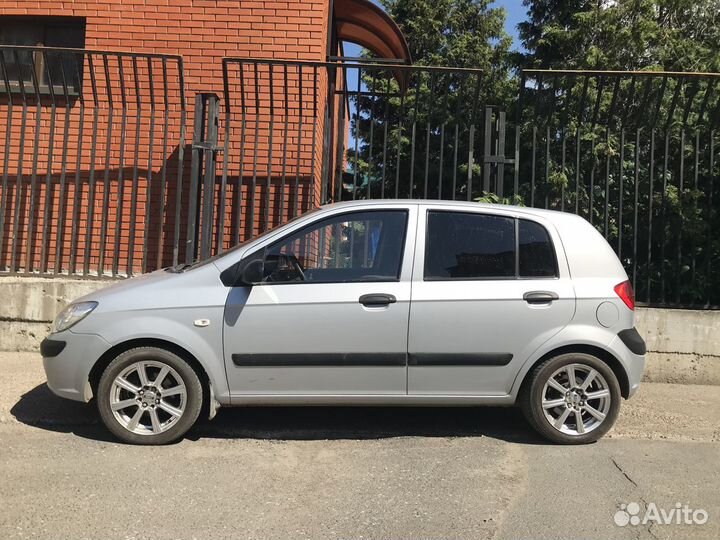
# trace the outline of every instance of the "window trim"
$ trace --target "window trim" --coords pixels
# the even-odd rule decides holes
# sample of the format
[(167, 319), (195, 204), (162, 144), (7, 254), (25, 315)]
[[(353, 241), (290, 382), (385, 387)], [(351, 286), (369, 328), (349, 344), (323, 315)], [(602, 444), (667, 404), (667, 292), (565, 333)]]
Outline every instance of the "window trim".
[[(402, 244), (400, 248), (400, 257), (398, 268), (397, 278), (393, 279), (364, 280), (304, 281), (297, 281), (261, 282), (252, 286), (299, 285), (351, 284), (372, 283), (396, 283), (401, 281), (403, 265), (405, 258), (405, 253), (407, 245), (408, 227), (410, 220), (410, 213), (408, 208), (373, 208), (362, 210), (353, 210), (346, 213), (340, 213), (323, 217), (295, 230), (284, 236), (244, 256), (240, 262), (251, 259), (262, 251), (265, 252), (274, 246), (283, 242), (293, 236), (298, 235), (322, 222), (326, 220), (347, 216), (354, 214), (363, 214), (383, 212), (396, 212), (404, 214), (405, 218), (403, 233)], [(263, 256), (263, 265), (266, 256), (266, 252)]]
[[(536, 220), (514, 215), (506, 215), (483, 212), (475, 212), (471, 210), (452, 210), (436, 208), (427, 208), (425, 218), (425, 232), (422, 271), (422, 282), (460, 282), (471, 281), (475, 282), (490, 281), (517, 281), (540, 280), (559, 280), (560, 276), (557, 252), (550, 232), (546, 226)], [(515, 274), (511, 276), (492, 276), (451, 278), (453, 277), (426, 277), (426, 259), (428, 251), (430, 230), (429, 223), (430, 213), (439, 213), (460, 214), (476, 216), (495, 217), (512, 220), (514, 225)], [(537, 224), (546, 231), (552, 251), (555, 268), (555, 276), (519, 276), (519, 222), (522, 220)]]

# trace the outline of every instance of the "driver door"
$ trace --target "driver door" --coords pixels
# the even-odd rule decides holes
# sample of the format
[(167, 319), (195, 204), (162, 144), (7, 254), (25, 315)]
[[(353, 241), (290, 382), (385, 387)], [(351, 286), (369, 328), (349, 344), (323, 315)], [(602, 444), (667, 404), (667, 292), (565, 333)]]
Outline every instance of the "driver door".
[(227, 299), (224, 334), (224, 354), (231, 393), (236, 396), (269, 395), (381, 395), (406, 393), (406, 360), (410, 294), (410, 279), (416, 223), (416, 207), (388, 206), (380, 210), (344, 211), (320, 219), (246, 256), (262, 260), (262, 283), (252, 286), (233, 287)]

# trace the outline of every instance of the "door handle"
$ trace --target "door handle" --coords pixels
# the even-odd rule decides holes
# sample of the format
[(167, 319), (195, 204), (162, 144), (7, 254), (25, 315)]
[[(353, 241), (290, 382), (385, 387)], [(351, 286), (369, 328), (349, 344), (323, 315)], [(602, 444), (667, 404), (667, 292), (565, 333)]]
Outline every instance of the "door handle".
[(386, 306), (392, 303), (396, 303), (396, 297), (390, 294), (372, 293), (374, 294), (366, 294), (359, 297), (359, 303), (367, 307), (379, 307)]
[(549, 304), (554, 300), (558, 300), (559, 298), (558, 294), (550, 291), (532, 291), (526, 292), (523, 296), (523, 298), (527, 303), (532, 304)]

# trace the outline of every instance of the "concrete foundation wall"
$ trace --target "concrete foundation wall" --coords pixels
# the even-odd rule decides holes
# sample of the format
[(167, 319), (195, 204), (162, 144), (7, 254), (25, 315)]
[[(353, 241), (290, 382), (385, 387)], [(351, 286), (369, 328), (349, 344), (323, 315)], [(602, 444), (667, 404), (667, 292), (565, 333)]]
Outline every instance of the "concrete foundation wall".
[(80, 297), (107, 286), (114, 281), (108, 280), (74, 279), (68, 278), (0, 277), (0, 350), (34, 351), (39, 349), (39, 344), (49, 331), (50, 325), (55, 316), (66, 304)]
[(707, 384), (720, 385), (720, 311), (703, 311), (671, 309), (637, 308), (636, 328), (646, 341), (648, 350), (645, 380), (653, 382), (663, 382), (693, 384)]
[[(690, 384), (709, 384), (720, 385), (720, 311), (702, 311), (644, 308), (638, 308), (636, 326), (647, 343), (648, 351), (645, 379), (654, 382), (666, 382)], [(0, 277), (0, 350), (38, 350), (40, 342), (48, 332), (51, 321), (64, 305), (77, 298), (109, 285), (113, 281), (105, 280), (87, 280), (64, 278), (47, 279), (30, 277)]]

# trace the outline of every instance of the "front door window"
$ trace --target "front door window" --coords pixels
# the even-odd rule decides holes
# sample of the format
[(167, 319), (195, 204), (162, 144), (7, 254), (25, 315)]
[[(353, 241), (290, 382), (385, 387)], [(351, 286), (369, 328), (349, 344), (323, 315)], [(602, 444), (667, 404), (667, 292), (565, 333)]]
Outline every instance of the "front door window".
[(314, 283), (386, 281), (395, 281), (399, 279), (406, 230), (407, 212), (399, 210), (357, 212), (335, 216), (314, 224), (268, 247), (264, 256), (263, 283), (281, 283), (304, 282)]

